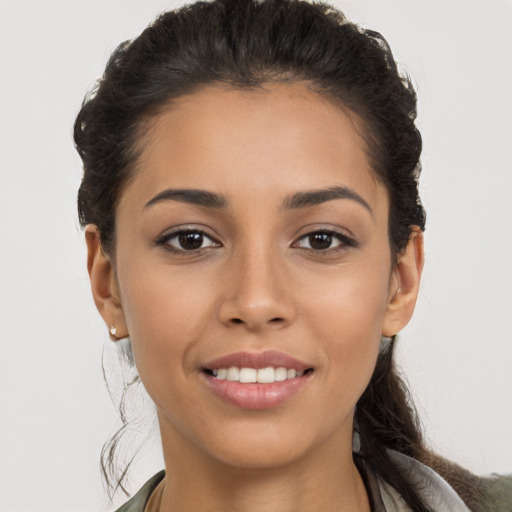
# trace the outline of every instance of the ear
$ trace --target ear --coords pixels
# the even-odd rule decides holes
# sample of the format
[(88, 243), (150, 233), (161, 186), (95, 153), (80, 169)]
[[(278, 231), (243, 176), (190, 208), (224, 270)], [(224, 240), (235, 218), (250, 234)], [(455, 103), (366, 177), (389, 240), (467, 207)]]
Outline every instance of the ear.
[[(87, 267), (89, 275), (93, 297), (98, 310), (109, 330), (111, 339), (116, 341), (128, 335), (126, 324), (119, 295), (114, 266), (110, 259), (104, 252), (101, 245), (100, 234), (97, 226), (91, 224), (86, 226), (85, 231), (85, 235), (87, 246)], [(113, 326), (115, 329), (115, 333), (110, 332)]]
[(407, 246), (401, 252), (398, 256), (398, 261), (391, 277), (389, 301), (385, 316), (382, 332), (384, 336), (393, 336), (406, 326), (412, 316), (418, 295), (420, 280), (424, 262), (423, 241), (423, 233), (419, 227), (413, 225)]

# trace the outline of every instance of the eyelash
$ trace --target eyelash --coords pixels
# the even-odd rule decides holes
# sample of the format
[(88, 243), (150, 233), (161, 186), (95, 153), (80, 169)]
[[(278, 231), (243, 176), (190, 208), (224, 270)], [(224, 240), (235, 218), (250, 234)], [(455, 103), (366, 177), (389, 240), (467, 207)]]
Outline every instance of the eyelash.
[(309, 250), (315, 255), (320, 255), (335, 254), (352, 247), (353, 248), (358, 246), (358, 243), (352, 238), (348, 236), (344, 233), (334, 230), (330, 229), (319, 229), (307, 233), (303, 235), (299, 238), (297, 242), (294, 242), (294, 245), (301, 241), (305, 240), (311, 236), (320, 234), (329, 236), (337, 239), (340, 243), (336, 246), (331, 248), (323, 249), (303, 248)]
[[(213, 242), (212, 247), (217, 247), (221, 244), (205, 231), (198, 228), (181, 228), (161, 236), (154, 242), (155, 246), (161, 247), (167, 251), (176, 254), (196, 255), (203, 252), (210, 247), (207, 247), (188, 250), (175, 248), (169, 245), (169, 241), (177, 237), (181, 234), (199, 234)], [(336, 247), (324, 249), (302, 248), (316, 255), (332, 254), (340, 252), (347, 248), (353, 247), (357, 247), (358, 243), (352, 238), (343, 233), (330, 229), (319, 229), (307, 233), (301, 236), (297, 241), (292, 244), (292, 247), (311, 236), (319, 234), (327, 235), (337, 239), (340, 243)]]
[(221, 244), (205, 231), (199, 228), (181, 228), (174, 231), (165, 234), (158, 238), (154, 243), (156, 246), (161, 247), (165, 250), (172, 253), (177, 254), (182, 254), (193, 255), (202, 252), (208, 248), (201, 248), (189, 250), (183, 249), (179, 249), (172, 247), (168, 242), (177, 237), (181, 234), (200, 234), (205, 238), (211, 240), (217, 246)]

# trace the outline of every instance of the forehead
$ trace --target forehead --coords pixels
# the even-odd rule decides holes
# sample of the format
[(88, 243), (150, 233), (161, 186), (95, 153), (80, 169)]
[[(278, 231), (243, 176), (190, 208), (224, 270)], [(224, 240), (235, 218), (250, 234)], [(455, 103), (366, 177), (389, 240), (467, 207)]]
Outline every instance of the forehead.
[(156, 194), (166, 187), (211, 189), (227, 195), (253, 194), (259, 190), (287, 195), (298, 189), (309, 189), (340, 185), (356, 189), (371, 202), (378, 201), (383, 191), (369, 163), (361, 133), (361, 124), (355, 115), (302, 84), (273, 84), (256, 89), (244, 90), (210, 86), (175, 100), (147, 122), (141, 140), (141, 151), (133, 184), (141, 194), (148, 196)]

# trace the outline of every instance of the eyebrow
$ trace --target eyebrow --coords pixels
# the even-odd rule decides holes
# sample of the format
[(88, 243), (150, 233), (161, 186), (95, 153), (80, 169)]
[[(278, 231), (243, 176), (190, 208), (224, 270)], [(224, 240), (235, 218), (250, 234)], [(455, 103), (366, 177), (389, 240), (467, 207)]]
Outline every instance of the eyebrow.
[(286, 199), (283, 204), (284, 208), (289, 209), (298, 209), (305, 208), (321, 204), (328, 201), (339, 199), (347, 199), (355, 201), (363, 206), (371, 213), (373, 213), (371, 208), (367, 202), (358, 194), (353, 190), (347, 187), (336, 186), (328, 188), (310, 191), (299, 192)]
[[(371, 208), (365, 200), (353, 190), (347, 187), (335, 186), (311, 191), (298, 192), (290, 196), (283, 201), (283, 207), (286, 209), (301, 209), (321, 204), (332, 200), (341, 199), (347, 199), (355, 201), (363, 206), (371, 213), (373, 213)], [(166, 189), (155, 196), (143, 207), (146, 208), (158, 203), (168, 201), (176, 201), (216, 209), (222, 209), (227, 208), (228, 204), (227, 200), (223, 195), (200, 189)]]
[(219, 209), (226, 208), (228, 203), (225, 197), (219, 194), (203, 190), (195, 189), (166, 189), (155, 196), (146, 204), (144, 208), (147, 208), (157, 203), (172, 200), (192, 204), (209, 208)]

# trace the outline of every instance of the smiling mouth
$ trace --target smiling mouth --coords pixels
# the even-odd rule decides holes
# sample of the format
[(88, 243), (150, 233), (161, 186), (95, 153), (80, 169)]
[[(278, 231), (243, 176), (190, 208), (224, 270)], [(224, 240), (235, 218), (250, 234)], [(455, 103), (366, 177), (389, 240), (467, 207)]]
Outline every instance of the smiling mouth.
[(240, 367), (232, 366), (228, 368), (203, 369), (205, 373), (213, 377), (217, 380), (224, 380), (232, 382), (236, 382), (246, 384), (268, 384), (287, 381), (301, 377), (310, 374), (314, 371), (312, 367), (304, 370), (297, 370), (293, 368), (287, 368), (282, 366), (276, 367), (270, 366), (263, 368)]
[(313, 367), (285, 353), (278, 351), (270, 350), (258, 353), (244, 351), (231, 354), (206, 363), (203, 367), (201, 372), (209, 389), (223, 401), (233, 406), (243, 409), (261, 410), (270, 409), (281, 405), (290, 400), (309, 384), (315, 371)]

